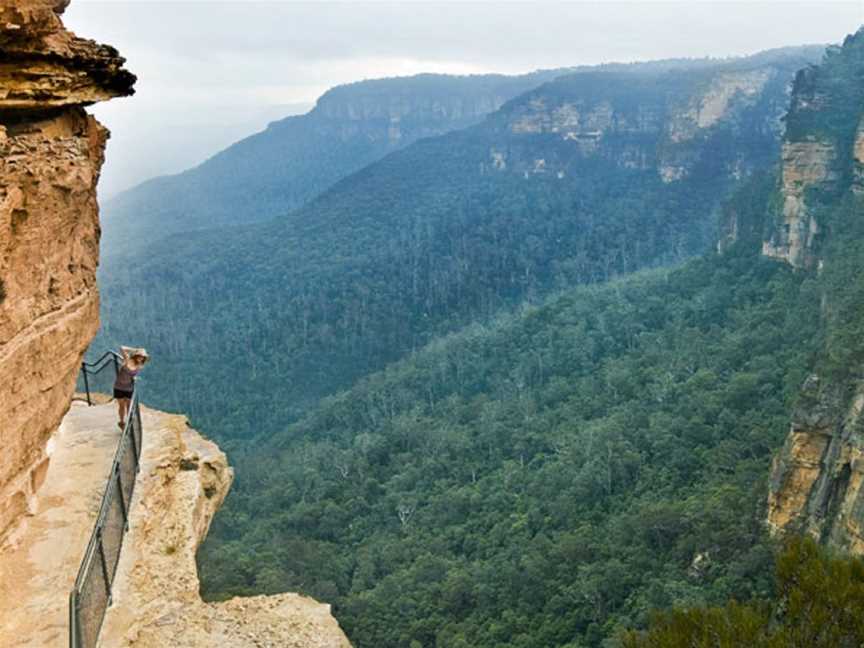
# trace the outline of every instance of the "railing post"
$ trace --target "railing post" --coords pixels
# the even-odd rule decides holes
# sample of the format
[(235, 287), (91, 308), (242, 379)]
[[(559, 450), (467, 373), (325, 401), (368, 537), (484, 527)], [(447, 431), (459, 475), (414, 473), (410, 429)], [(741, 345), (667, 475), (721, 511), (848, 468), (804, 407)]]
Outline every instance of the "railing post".
[(137, 426), (133, 426), (132, 434), (135, 438), (136, 458), (136, 472), (140, 471), (140, 458), (142, 450), (143, 440), (143, 429), (141, 421), (139, 398), (135, 397), (134, 407), (135, 411), (134, 413)]
[(77, 592), (74, 587), (70, 594), (69, 605), (69, 632), (70, 648), (79, 648), (80, 644), (80, 640), (78, 623)]
[[(99, 553), (106, 592), (108, 605), (111, 605), (112, 595), (112, 584), (109, 578), (104, 550), (104, 543), (102, 535), (101, 525), (97, 531)], [(101, 524), (101, 521), (97, 523)]]
[(136, 425), (137, 421), (135, 419), (136, 414), (134, 410), (129, 416), (129, 428), (130, 426), (129, 434), (131, 445), (131, 450), (135, 458), (136, 472), (139, 459), (138, 442), (136, 434)]
[(116, 473), (117, 485), (120, 495), (121, 510), (124, 520), (124, 528), (127, 532), (129, 528), (128, 520), (127, 503), (125, 502), (124, 495), (122, 478), (121, 473), (118, 466)]
[(85, 389), (88, 406), (92, 406), (90, 395), (89, 383), (88, 376), (88, 372), (85, 361), (84, 363), (83, 361), (81, 367), (84, 379)]

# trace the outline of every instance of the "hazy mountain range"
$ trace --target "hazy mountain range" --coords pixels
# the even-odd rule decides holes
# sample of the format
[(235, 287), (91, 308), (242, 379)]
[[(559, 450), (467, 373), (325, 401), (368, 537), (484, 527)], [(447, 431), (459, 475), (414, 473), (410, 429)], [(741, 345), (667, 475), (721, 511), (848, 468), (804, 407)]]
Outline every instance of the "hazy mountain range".
[(333, 89), (306, 115), (281, 120), (186, 173), (146, 183), (106, 205), (102, 284), (104, 326), (96, 347), (132, 339), (154, 355), (144, 386), (148, 403), (189, 413), (195, 425), (226, 444), (237, 466), (238, 483), (199, 558), (207, 596), (299, 589), (331, 603), (355, 646), (611, 646), (625, 628), (646, 626), (652, 609), (771, 597), (772, 546), (764, 525), (771, 459), (781, 446), (804, 378), (814, 370), (846, 395), (838, 412), (852, 400), (861, 351), (860, 333), (862, 168), (858, 151), (864, 83), (864, 32), (838, 47), (787, 48), (740, 59), (660, 62), (553, 71), (513, 78), (424, 76), (359, 83)]

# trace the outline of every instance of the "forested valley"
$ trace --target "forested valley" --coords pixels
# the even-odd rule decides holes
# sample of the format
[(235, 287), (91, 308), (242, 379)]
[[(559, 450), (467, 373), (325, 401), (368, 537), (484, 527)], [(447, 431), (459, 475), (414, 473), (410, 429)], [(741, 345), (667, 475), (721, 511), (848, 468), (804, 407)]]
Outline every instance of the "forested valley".
[[(155, 405), (183, 411), (218, 440), (245, 439), (277, 431), (323, 398), (446, 333), (572, 285), (601, 282), (641, 268), (673, 264), (713, 246), (721, 203), (743, 176), (776, 163), (788, 84), (797, 69), (813, 57), (813, 48), (791, 48), (740, 60), (604, 68), (565, 75), (514, 99), (476, 126), (421, 140), (341, 180), (306, 206), (264, 224), (203, 230), (170, 237), (139, 255), (123, 258), (103, 280), (103, 346), (131, 336), (155, 352), (148, 391)], [(731, 92), (723, 116), (700, 128), (688, 110), (705, 92)], [(572, 123), (574, 110), (584, 116)], [(215, 350), (225, 361), (213, 362)]]
[[(190, 413), (193, 424), (228, 448), (238, 479), (198, 556), (204, 596), (300, 591), (327, 602), (357, 648), (698, 646), (700, 628), (713, 628), (734, 640), (772, 647), (812, 629), (792, 603), (843, 584), (823, 609), (834, 618), (861, 596), (861, 563), (828, 555), (806, 540), (780, 543), (766, 532), (765, 513), (772, 459), (783, 444), (805, 380), (814, 372), (848, 394), (858, 385), (864, 353), (864, 207), (864, 169), (855, 152), (864, 95), (864, 31), (812, 66), (813, 50), (788, 50), (721, 62), (584, 70), (557, 78), (515, 97), (475, 126), (420, 140), (348, 175), (310, 202), (269, 222), (191, 232), (134, 259), (106, 283), (107, 317), (100, 344), (128, 334), (156, 352), (143, 387), (156, 404)], [(818, 262), (798, 267), (764, 254), (767, 244), (791, 246), (783, 138), (833, 145), (830, 174), (800, 198), (814, 222), (806, 251)], [(725, 113), (712, 121), (686, 111), (718, 86), (726, 89)], [(855, 645), (853, 628), (814, 645)], [(132, 315), (147, 311), (146, 326)]]
[[(582, 289), (488, 327), (474, 327), (439, 342), (323, 404), (256, 452), (235, 452), (239, 483), (201, 556), (205, 591), (212, 596), (298, 588), (336, 604), (336, 613), (357, 646), (449, 645), (472, 646), (597, 645), (617, 630), (646, 622), (649, 610), (671, 604), (719, 603), (768, 593), (771, 559), (761, 520), (769, 461), (788, 427), (788, 405), (803, 377), (819, 314), (812, 285), (774, 262), (746, 256), (702, 259), (672, 271), (652, 271), (599, 287)], [(205, 568), (231, 564), (231, 570)]]

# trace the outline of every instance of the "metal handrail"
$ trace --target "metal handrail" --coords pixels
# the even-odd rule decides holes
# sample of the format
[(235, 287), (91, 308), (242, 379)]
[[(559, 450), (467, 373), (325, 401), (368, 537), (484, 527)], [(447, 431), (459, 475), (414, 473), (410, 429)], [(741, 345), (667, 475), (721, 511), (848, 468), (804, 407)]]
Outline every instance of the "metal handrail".
[[(112, 463), (108, 479), (92, 534), (88, 543), (73, 587), (69, 597), (69, 648), (95, 648), (95, 640), (98, 636), (108, 607), (111, 603), (112, 586), (118, 565), (124, 536), (129, 526), (129, 510), (136, 481), (135, 477), (140, 468), (142, 429), (139, 399), (140, 388), (136, 388), (133, 394), (126, 423), (123, 429)], [(95, 627), (87, 638), (82, 636), (81, 597), (91, 578), (101, 579), (105, 592), (105, 604), (95, 611), (96, 615)], [(108, 547), (112, 551), (113, 565), (108, 564), (103, 534), (116, 494), (120, 498), (119, 509), (124, 525), (115, 547)], [(124, 490), (130, 475), (122, 476), (126, 453), (132, 453), (131, 458), (134, 465), (134, 471)], [(98, 360), (92, 363), (82, 363), (82, 370), (86, 365), (96, 366), (111, 354), (116, 362), (118, 355), (108, 351)]]
[(84, 382), (87, 406), (93, 406), (91, 397), (89, 376), (98, 374), (112, 363), (116, 375), (118, 373), (120, 365), (124, 360), (120, 355), (113, 351), (109, 350), (93, 362), (82, 361), (81, 366), (81, 372)]
[(82, 362), (82, 365), (89, 367), (95, 366), (101, 363), (105, 358), (112, 357), (117, 361), (122, 361), (122, 356), (114, 351), (108, 350), (101, 357), (96, 360), (91, 362), (85, 361)]

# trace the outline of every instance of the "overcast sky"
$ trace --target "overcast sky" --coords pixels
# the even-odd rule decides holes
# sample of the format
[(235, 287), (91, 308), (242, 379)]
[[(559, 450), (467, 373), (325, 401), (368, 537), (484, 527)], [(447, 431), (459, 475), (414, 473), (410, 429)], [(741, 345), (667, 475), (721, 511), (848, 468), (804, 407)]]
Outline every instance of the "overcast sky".
[(569, 2), (260, 2), (73, 0), (63, 20), (77, 34), (116, 46), (128, 60), (128, 68), (139, 76), (136, 97), (94, 107), (95, 114), (114, 131), (101, 187), (104, 196), (151, 176), (185, 169), (247, 133), (255, 132), (280, 115), (304, 110), (329, 87), (358, 79), (432, 72), (465, 73), (488, 72), (519, 73), (536, 69), (605, 62), (664, 58), (741, 55), (784, 45), (837, 42), (864, 23), (864, 0), (848, 2)]

